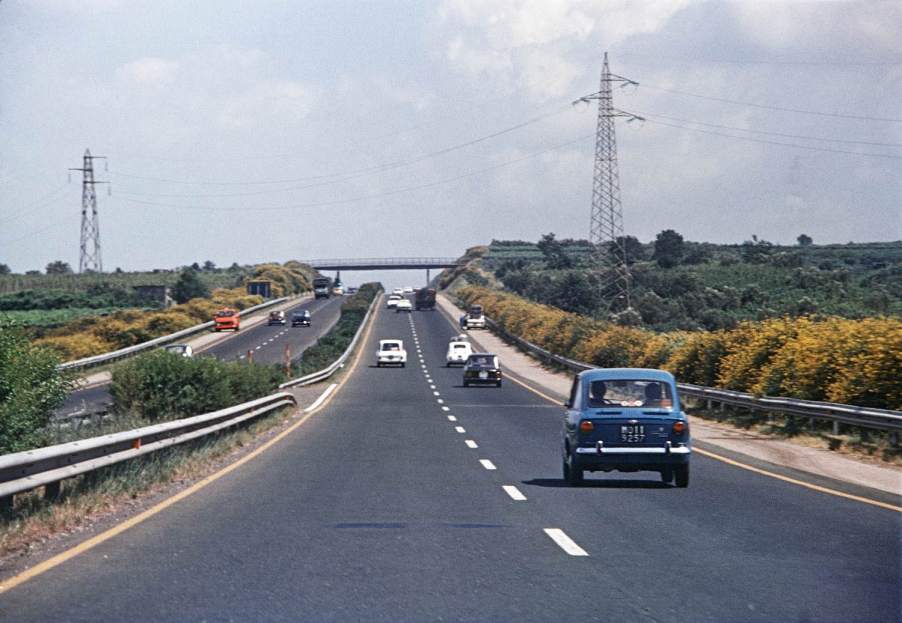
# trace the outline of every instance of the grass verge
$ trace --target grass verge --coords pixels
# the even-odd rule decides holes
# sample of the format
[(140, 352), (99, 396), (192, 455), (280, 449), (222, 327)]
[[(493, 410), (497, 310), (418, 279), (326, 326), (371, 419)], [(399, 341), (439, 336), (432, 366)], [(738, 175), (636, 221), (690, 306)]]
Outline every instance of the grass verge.
[(0, 516), (0, 567), (4, 567), (3, 561), (26, 553), (55, 536), (62, 536), (86, 529), (95, 522), (140, 507), (145, 499), (155, 494), (170, 494), (212, 473), (265, 441), (268, 432), (286, 423), (292, 410), (284, 409), (253, 421), (245, 426), (129, 461), (61, 482), (60, 495), (55, 500), (45, 499), (43, 488), (15, 496), (15, 504)]

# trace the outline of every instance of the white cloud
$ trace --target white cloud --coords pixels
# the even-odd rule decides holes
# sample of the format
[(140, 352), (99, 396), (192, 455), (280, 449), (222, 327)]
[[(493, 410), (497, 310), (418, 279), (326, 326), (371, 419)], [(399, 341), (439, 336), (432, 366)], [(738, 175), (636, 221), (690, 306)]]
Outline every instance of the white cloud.
[(309, 114), (317, 99), (315, 89), (297, 81), (284, 80), (280, 81), (258, 83), (246, 91), (225, 101), (218, 119), (225, 125), (236, 127), (247, 127), (277, 124), (295, 124), (300, 122)]
[(156, 57), (144, 57), (123, 65), (118, 72), (123, 79), (139, 85), (155, 88), (162, 88), (170, 85), (175, 78), (179, 68), (180, 63)]
[(657, 31), (672, 15), (692, 0), (662, 0), (638, 3), (627, 0), (503, 0), (499, 2), (485, 2), (478, 0), (446, 0), (439, 10), (440, 20), (449, 31), (446, 55), (453, 68), (480, 78), (488, 77), (521, 87), (538, 100), (559, 96), (567, 92), (581, 73), (585, 58), (573, 55), (574, 49), (589, 40), (598, 41), (598, 51), (613, 46), (634, 34)]

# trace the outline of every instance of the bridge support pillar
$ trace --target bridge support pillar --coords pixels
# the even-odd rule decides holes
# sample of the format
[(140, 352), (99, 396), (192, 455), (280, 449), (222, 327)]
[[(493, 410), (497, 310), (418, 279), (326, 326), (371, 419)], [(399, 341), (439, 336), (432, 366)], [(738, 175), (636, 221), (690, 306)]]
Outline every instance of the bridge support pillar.
[(428, 287), (431, 280), (430, 274), (430, 270), (428, 267), (426, 270), (426, 287)]

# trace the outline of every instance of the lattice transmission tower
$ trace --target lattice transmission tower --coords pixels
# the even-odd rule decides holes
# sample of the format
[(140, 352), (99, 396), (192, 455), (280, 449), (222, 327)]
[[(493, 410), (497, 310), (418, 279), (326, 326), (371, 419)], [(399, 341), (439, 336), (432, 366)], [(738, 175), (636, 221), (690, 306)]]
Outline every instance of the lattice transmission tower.
[(83, 175), (82, 190), (81, 224), (80, 245), (79, 273), (88, 272), (103, 272), (101, 250), (98, 212), (95, 185), (109, 183), (105, 181), (97, 181), (94, 177), (93, 159), (106, 159), (106, 156), (92, 156), (87, 148), (83, 157), (83, 168), (70, 168), (69, 171), (81, 171)]
[(623, 214), (620, 191), (615, 125), (616, 117), (625, 117), (628, 121), (645, 120), (640, 116), (617, 109), (613, 105), (612, 84), (618, 82), (621, 86), (632, 85), (637, 86), (638, 82), (610, 73), (607, 53), (605, 51), (599, 91), (581, 98), (573, 103), (598, 101), (598, 108), (590, 232), (590, 242), (594, 245), (593, 262), (602, 280), (609, 309), (622, 299), (625, 308), (630, 308), (630, 278), (624, 234)]

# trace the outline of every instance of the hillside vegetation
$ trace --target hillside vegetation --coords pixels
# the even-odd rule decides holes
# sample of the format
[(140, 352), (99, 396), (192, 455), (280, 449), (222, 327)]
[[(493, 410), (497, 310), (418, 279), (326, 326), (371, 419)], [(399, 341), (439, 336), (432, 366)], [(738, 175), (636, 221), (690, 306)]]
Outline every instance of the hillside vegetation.
[[(49, 328), (29, 327), (35, 345), (45, 346), (55, 351), (66, 361), (103, 353), (136, 344), (211, 320), (214, 312), (224, 306), (243, 309), (262, 303), (262, 297), (247, 295), (244, 285), (229, 289), (216, 289), (204, 296), (190, 299), (185, 303), (162, 310), (123, 309), (104, 316), (86, 317)], [(273, 296), (278, 297), (309, 291), (314, 270), (295, 261), (284, 264), (266, 264), (255, 267), (246, 274), (242, 281), (253, 279), (269, 279), (272, 283)]]
[[(902, 315), (902, 242), (863, 244), (778, 246), (756, 239), (737, 246), (687, 242), (677, 233), (667, 230), (654, 243), (642, 244), (628, 236), (625, 240), (632, 278), (631, 306), (639, 316), (629, 320), (656, 330), (714, 330), (736, 327), (740, 321), (816, 315), (855, 318)], [(603, 287), (604, 277), (589, 270), (590, 247), (586, 241), (555, 240), (552, 233), (535, 244), (518, 241), (493, 241), (478, 263), (483, 275), (495, 278), (508, 290), (535, 301), (601, 319), (625, 310), (626, 300), (612, 300)], [(477, 270), (470, 283), (479, 284), (480, 278)]]

